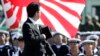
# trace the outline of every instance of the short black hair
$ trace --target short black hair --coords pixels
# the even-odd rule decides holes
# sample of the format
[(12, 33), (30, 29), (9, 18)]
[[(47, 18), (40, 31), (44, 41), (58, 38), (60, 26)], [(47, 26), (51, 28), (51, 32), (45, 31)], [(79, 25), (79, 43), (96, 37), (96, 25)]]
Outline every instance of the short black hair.
[(21, 35), (18, 39), (18, 41), (24, 41), (24, 39)]
[(56, 33), (52, 36), (54, 37), (58, 35), (63, 35), (60, 33)]
[(27, 7), (27, 11), (28, 17), (34, 17), (35, 13), (38, 12), (39, 12), (39, 3), (31, 2), (33, 3), (30, 3)]

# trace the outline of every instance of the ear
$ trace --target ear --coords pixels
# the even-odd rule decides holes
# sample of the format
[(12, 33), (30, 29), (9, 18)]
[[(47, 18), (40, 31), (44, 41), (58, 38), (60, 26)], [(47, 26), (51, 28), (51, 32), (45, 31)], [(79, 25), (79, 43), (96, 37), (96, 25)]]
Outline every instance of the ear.
[(34, 16), (37, 16), (38, 14), (38, 12), (36, 12)]

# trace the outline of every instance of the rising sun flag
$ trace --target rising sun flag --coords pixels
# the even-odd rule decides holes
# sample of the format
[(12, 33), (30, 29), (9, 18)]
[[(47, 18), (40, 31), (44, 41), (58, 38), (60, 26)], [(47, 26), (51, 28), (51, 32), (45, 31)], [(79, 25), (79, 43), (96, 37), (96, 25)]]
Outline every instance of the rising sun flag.
[(40, 17), (40, 21), (39, 19), (38, 23), (51, 27), (51, 29), (52, 29), (65, 35), (66, 36), (71, 38), (75, 37), (76, 33), (78, 32), (78, 28), (80, 23), (81, 18), (81, 14), (85, 6), (85, 0), (23, 0), (25, 1), (21, 0), (1, 0), (3, 5), (4, 10), (6, 18), (6, 23), (7, 27), (11, 29), (15, 29), (18, 28), (22, 21), (23, 23), (27, 18), (26, 7), (29, 3), (34, 2), (39, 2), (40, 4), (40, 14), (41, 12)]

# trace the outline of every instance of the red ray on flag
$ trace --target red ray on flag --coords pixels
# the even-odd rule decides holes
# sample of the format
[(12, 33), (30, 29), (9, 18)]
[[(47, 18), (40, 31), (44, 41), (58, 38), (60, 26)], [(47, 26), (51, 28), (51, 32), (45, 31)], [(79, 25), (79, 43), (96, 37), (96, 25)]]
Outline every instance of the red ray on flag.
[(25, 1), (21, 0), (1, 0), (3, 5), (4, 10), (6, 18), (7, 18), (6, 22), (6, 26), (7, 24), (8, 28), (13, 29), (15, 29), (19, 27), (21, 20), (25, 20), (24, 21), (27, 19), (26, 8), (27, 5), (32, 2), (39, 2), (39, 0), (23, 0)]
[[(78, 27), (80, 23), (81, 16), (80, 16), (85, 6), (85, 0), (41, 0), (43, 1), (40, 0), (41, 8), (40, 6), (41, 14), (42, 14), (40, 18), (42, 19), (40, 20), (44, 23), (42, 24), (49, 26), (53, 29), (54, 29), (59, 32), (63, 34), (68, 37), (72, 38), (75, 37), (75, 36), (78, 31)], [(47, 23), (48, 21), (48, 25)]]
[(25, 1), (21, 0), (2, 0), (4, 9), (6, 14), (7, 21), (7, 25), (10, 29), (14, 29), (19, 27), (21, 21), (25, 20), (27, 18), (26, 15), (27, 17), (26, 10), (26, 6), (31, 2), (39, 2), (40, 4), (40, 10), (41, 14), (40, 17), (40, 21), (37, 23), (41, 23), (52, 28), (53, 29), (63, 34), (68, 37), (72, 37), (71, 38), (75, 37), (76, 34), (78, 30), (78, 27), (80, 23), (81, 16), (80, 16), (85, 6), (85, 0), (23, 0)]

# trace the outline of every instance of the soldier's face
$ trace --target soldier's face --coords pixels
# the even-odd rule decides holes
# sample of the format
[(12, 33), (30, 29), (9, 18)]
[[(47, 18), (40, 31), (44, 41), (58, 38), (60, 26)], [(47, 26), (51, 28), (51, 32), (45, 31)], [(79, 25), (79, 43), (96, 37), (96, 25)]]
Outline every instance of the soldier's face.
[(2, 36), (0, 36), (0, 45), (4, 44), (3, 43)]
[(5, 34), (4, 34), (0, 35), (0, 37), (1, 43), (0, 44), (6, 44), (5, 43), (6, 38)]
[(75, 54), (75, 52), (78, 53), (79, 51), (79, 45), (76, 43), (71, 43), (70, 46), (71, 52), (72, 50)]
[(18, 41), (18, 47), (21, 47), (19, 48), (24, 49), (24, 41)]
[(55, 42), (59, 44), (62, 44), (62, 39), (63, 39), (62, 35), (59, 35), (55, 36)]
[(78, 44), (76, 43), (71, 43), (70, 46), (70, 48), (74, 50), (74, 49), (78, 49)]
[(91, 52), (92, 50), (93, 45), (89, 44), (85, 44), (84, 47), (85, 51), (87, 52)]

